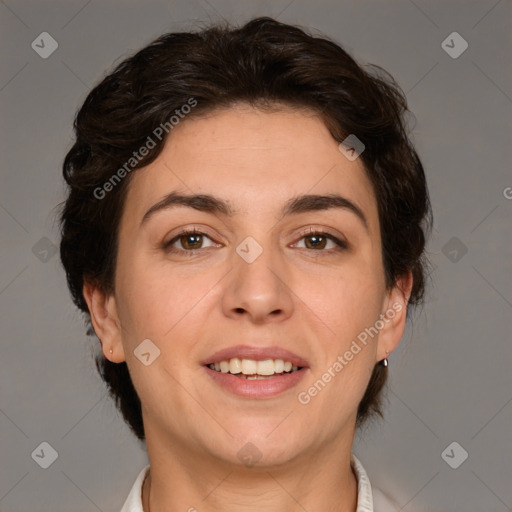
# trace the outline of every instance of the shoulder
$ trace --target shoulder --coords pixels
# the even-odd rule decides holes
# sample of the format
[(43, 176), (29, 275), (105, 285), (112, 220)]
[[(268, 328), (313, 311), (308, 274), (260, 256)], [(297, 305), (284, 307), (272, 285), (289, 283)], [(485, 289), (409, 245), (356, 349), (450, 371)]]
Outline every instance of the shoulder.
[(146, 474), (150, 467), (148, 464), (147, 466), (142, 469), (137, 477), (123, 506), (120, 512), (143, 512), (142, 501), (142, 487)]
[(375, 488), (372, 489), (369, 478), (361, 462), (352, 454), (351, 463), (353, 470), (358, 482), (358, 503), (356, 512), (398, 512), (402, 509), (392, 499), (379, 489)]

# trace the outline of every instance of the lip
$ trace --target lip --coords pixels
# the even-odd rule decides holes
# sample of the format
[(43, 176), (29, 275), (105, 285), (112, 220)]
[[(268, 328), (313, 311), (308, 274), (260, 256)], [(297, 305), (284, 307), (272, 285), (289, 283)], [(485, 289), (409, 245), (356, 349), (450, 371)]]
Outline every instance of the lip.
[(203, 366), (204, 371), (212, 378), (215, 383), (228, 392), (244, 398), (259, 399), (270, 398), (278, 395), (296, 386), (303, 378), (309, 370), (307, 367), (291, 373), (279, 375), (264, 379), (258, 380), (249, 380), (243, 379), (229, 373), (222, 373), (211, 369), (207, 366)]
[(293, 366), (305, 368), (309, 366), (307, 361), (293, 352), (277, 346), (269, 347), (260, 347), (248, 345), (237, 345), (220, 350), (216, 352), (201, 363), (204, 366), (237, 357), (240, 359), (250, 359), (258, 361), (269, 359), (280, 359), (291, 362)]

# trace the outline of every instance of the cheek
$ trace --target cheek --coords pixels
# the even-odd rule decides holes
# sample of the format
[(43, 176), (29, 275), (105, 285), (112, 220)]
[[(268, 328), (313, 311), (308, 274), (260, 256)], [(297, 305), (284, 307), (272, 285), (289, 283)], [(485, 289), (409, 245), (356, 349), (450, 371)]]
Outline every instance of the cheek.
[(311, 400), (312, 409), (319, 415), (328, 410), (333, 410), (332, 421), (336, 423), (344, 421), (348, 413), (355, 413), (357, 406), (363, 395), (374, 367), (377, 337), (369, 330), (379, 318), (385, 290), (382, 276), (378, 265), (354, 259), (351, 265), (320, 279), (307, 279), (302, 290), (304, 301), (309, 307), (322, 321), (319, 328), (312, 331), (316, 346), (314, 358), (315, 362), (311, 376), (301, 389), (304, 394), (298, 397), (301, 404)]
[[(131, 270), (119, 272), (119, 314), (123, 321), (122, 338), (126, 360), (134, 384), (145, 405), (156, 410), (161, 406), (158, 399), (164, 389), (171, 389), (176, 384), (172, 377), (181, 378), (189, 369), (183, 365), (183, 361), (193, 358), (194, 342), (202, 337), (200, 330), (202, 323), (197, 319), (208, 316), (200, 299), (213, 285), (195, 275), (185, 279), (156, 265), (151, 266), (146, 262), (138, 263), (135, 258), (124, 268)], [(148, 366), (141, 364), (134, 351), (147, 338), (159, 349), (158, 358)], [(178, 394), (175, 398), (180, 408), (185, 410), (186, 404)], [(165, 417), (169, 412), (164, 407), (160, 414)]]
[(172, 302), (172, 292), (165, 284), (165, 274), (156, 271), (141, 258), (134, 254), (121, 249), (119, 253), (116, 276), (116, 300), (120, 319), (123, 326), (123, 342), (128, 343), (130, 347), (139, 343), (144, 339), (148, 338), (155, 341), (160, 338), (164, 321), (169, 317), (165, 314)]
[(374, 324), (379, 315), (385, 291), (383, 284), (383, 279), (378, 270), (369, 265), (364, 266), (356, 264), (322, 276), (307, 277), (301, 290), (298, 294), (303, 299), (305, 304), (324, 321), (331, 338), (342, 344), (356, 336), (362, 330)]
[[(122, 317), (126, 323), (130, 344), (146, 338), (152, 339), (163, 352), (173, 342), (173, 354), (181, 348), (187, 349), (187, 339), (193, 340), (200, 323), (196, 320), (201, 316), (206, 317), (205, 306), (208, 301), (204, 300), (218, 281), (218, 276), (212, 272), (193, 272), (170, 268), (169, 263), (163, 263), (141, 258), (135, 258), (119, 272), (119, 297)], [(177, 339), (181, 340), (178, 345), (172, 341)]]
[(173, 303), (172, 291), (165, 287), (160, 283), (152, 282), (147, 275), (139, 275), (134, 268), (133, 274), (119, 286), (120, 308), (120, 315), (124, 321), (125, 331), (123, 335), (128, 335), (131, 343), (147, 338), (156, 340), (160, 338), (166, 323), (172, 322), (173, 307), (169, 306)]

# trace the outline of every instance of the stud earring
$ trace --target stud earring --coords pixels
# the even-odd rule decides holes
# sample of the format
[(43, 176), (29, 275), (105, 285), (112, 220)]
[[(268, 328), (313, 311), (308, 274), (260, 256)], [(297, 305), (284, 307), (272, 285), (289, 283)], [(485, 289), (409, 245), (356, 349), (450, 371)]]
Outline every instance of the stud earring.
[(113, 354), (113, 349), (110, 349), (109, 352), (111, 354)]

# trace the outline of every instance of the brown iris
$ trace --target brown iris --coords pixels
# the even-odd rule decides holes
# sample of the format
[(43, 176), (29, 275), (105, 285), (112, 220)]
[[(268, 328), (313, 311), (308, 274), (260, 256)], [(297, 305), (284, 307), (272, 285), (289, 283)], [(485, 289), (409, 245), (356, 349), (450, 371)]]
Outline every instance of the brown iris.
[[(184, 249), (193, 250), (202, 248), (201, 247), (202, 241), (202, 237), (203, 235), (195, 233), (190, 233), (180, 236), (179, 239), (181, 244)], [(187, 243), (191, 240), (195, 239), (195, 242), (192, 242), (192, 244)]]
[[(325, 245), (327, 241), (327, 237), (320, 235), (308, 235), (305, 237), (306, 241), (305, 244), (307, 248), (320, 249), (318, 248), (322, 249), (325, 248)], [(313, 240), (313, 245), (312, 247), (308, 247), (308, 240)]]

